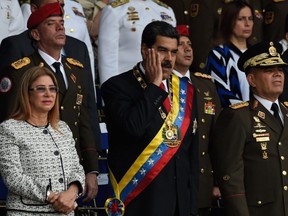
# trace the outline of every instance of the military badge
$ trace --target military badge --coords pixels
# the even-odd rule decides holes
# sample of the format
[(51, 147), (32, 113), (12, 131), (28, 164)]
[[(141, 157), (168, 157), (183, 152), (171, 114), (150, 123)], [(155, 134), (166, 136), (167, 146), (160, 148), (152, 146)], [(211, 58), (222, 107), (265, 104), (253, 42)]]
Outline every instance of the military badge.
[(255, 17), (259, 19), (263, 20), (263, 17), (261, 11), (257, 10), (255, 10), (254, 13)]
[(191, 4), (191, 14), (190, 12), (191, 17), (195, 17), (198, 16), (199, 10), (199, 4)]
[(162, 19), (162, 21), (173, 21), (172, 17), (167, 14), (168, 13), (162, 12), (161, 11), (160, 16)]
[(128, 21), (133, 21), (140, 20), (139, 15), (137, 11), (130, 11), (132, 12), (127, 12), (128, 16)]
[(19, 69), (29, 64), (30, 64), (31, 61), (30, 60), (28, 57), (24, 57), (24, 58), (18, 60), (12, 63), (11, 66), (15, 68), (15, 69)]
[(198, 126), (196, 118), (195, 118), (193, 122), (193, 127), (192, 132), (195, 136), (196, 133), (196, 129), (197, 131)]
[(211, 102), (207, 102), (206, 104), (205, 102), (204, 113), (206, 114), (215, 115), (215, 104), (214, 104)]
[(7, 77), (5, 77), (1, 79), (0, 84), (0, 92), (4, 93), (10, 91), (10, 90), (12, 86), (12, 84), (11, 80)]
[(83, 100), (83, 95), (81, 94), (77, 94), (76, 103), (77, 105), (81, 105)]
[(257, 116), (263, 119), (265, 119), (265, 113), (261, 111), (258, 111), (257, 115), (259, 115)]
[(129, 0), (117, 0), (110, 3), (110, 5), (114, 8), (115, 8), (121, 5), (125, 4), (129, 2)]
[(76, 8), (77, 7), (72, 7), (72, 10), (76, 16), (79, 16), (85, 18), (85, 15)]
[(274, 12), (272, 11), (268, 11), (266, 12), (265, 13), (265, 21), (264, 19), (265, 24), (271, 24), (274, 20)]
[(110, 198), (106, 200), (105, 203), (104, 208), (105, 206), (105, 210), (108, 216), (123, 216), (125, 212), (125, 208), (124, 204), (120, 199), (114, 198)]

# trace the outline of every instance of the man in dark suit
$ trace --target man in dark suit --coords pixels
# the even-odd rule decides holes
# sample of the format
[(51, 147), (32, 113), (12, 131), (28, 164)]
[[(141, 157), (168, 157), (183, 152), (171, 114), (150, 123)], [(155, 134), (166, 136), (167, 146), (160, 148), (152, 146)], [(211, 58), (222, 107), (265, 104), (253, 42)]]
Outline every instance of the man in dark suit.
[(284, 68), (288, 65), (280, 58), (281, 46), (279, 43), (267, 42), (262, 42), (251, 47), (243, 53), (238, 62), (238, 66), (240, 70), (245, 71), (250, 86), (251, 92), (250, 101), (232, 105), (221, 112), (216, 122), (216, 126), (212, 138), (213, 142), (211, 156), (212, 154), (212, 162), (224, 203), (224, 209), (228, 215), (251, 215), (255, 216), (272, 215), (288, 215), (288, 177), (287, 173), (288, 161), (288, 135), (288, 113), (287, 104), (280, 103), (278, 99), (283, 90), (284, 80)]
[[(83, 71), (83, 65), (77, 60), (61, 56), (61, 51), (65, 43), (66, 39), (62, 16), (62, 10), (58, 2), (51, 4), (47, 4), (31, 14), (27, 25), (31, 32), (32, 37), (38, 49), (30, 56), (22, 58), (12, 63), (11, 66), (1, 71), (0, 95), (1, 105), (1, 121), (8, 117), (13, 108), (17, 91), (17, 87), (22, 74), (29, 68), (41, 63), (55, 71), (52, 65), (55, 61), (59, 62), (63, 78), (57, 76), (60, 90), (60, 118), (67, 122), (73, 133), (75, 139), (80, 161), (83, 166), (86, 173), (86, 190), (87, 200), (94, 198), (98, 192), (97, 178), (96, 174), (98, 169), (97, 151), (95, 145), (95, 141), (91, 127), (87, 102), (88, 98)], [(54, 12), (57, 16), (51, 16)], [(62, 86), (60, 84), (64, 82)]]
[(197, 114), (193, 121), (195, 124), (195, 129), (192, 133), (196, 134), (195, 138), (195, 142), (198, 142), (199, 150), (198, 148), (199, 167), (196, 167), (197, 171), (199, 174), (199, 179), (192, 178), (199, 183), (198, 189), (192, 191), (192, 196), (193, 198), (191, 203), (192, 209), (192, 215), (207, 216), (211, 214), (212, 197), (219, 198), (220, 194), (218, 187), (213, 187), (214, 182), (209, 149), (210, 151), (210, 135), (218, 115), (221, 110), (221, 104), (214, 84), (211, 79), (210, 75), (203, 74), (199, 72), (191, 73), (189, 70), (193, 60), (193, 53), (192, 44), (189, 35), (189, 31), (186, 25), (178, 25), (177, 29), (180, 35), (177, 55), (173, 73), (180, 77), (187, 77), (195, 89), (195, 103), (193, 107), (197, 110)]
[(197, 157), (192, 158), (193, 153), (197, 155), (197, 145), (192, 144), (193, 135), (192, 130), (192, 111), (193, 91), (192, 87), (185, 79), (181, 79), (172, 73), (175, 61), (179, 36), (177, 31), (170, 24), (160, 21), (155, 21), (146, 26), (142, 35), (141, 50), (143, 61), (137, 64), (132, 70), (111, 78), (103, 83), (101, 90), (104, 101), (109, 143), (108, 164), (111, 171), (109, 176), (115, 194), (111, 194), (111, 199), (106, 201), (107, 211), (112, 212), (117, 208), (119, 215), (125, 211), (125, 216), (152, 216), (167, 215), (188, 216), (190, 211), (190, 193), (192, 169), (192, 164), (197, 162)]

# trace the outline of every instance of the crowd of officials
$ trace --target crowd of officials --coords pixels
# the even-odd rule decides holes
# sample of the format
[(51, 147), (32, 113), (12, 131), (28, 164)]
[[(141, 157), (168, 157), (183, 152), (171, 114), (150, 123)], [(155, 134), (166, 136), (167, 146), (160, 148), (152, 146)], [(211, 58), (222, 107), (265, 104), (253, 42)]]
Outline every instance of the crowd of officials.
[[(69, 0), (1, 0), (0, 5), (0, 104), (0, 174), (8, 190), (5, 213), (12, 216), (37, 215), (75, 215), (79, 204), (87, 203), (97, 196), (109, 196), (103, 207), (107, 215), (144, 216), (208, 216), (212, 215), (243, 216), (288, 216), (288, 95), (287, 73), (288, 59), (288, 1), (284, 0)], [(98, 154), (102, 153), (100, 122), (105, 122), (108, 133), (109, 194), (98, 194)]]

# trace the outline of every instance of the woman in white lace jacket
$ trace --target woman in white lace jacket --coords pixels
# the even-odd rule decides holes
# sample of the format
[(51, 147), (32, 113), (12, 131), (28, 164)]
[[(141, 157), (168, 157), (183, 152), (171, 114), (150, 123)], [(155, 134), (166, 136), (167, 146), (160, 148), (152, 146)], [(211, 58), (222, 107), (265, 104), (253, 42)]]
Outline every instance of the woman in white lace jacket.
[(57, 81), (53, 74), (49, 69), (42, 67), (33, 67), (24, 73), (19, 92), (18, 103), (13, 113), (10, 118), (0, 124), (0, 169), (1, 175), (8, 189), (8, 195), (6, 205), (7, 215), (68, 215), (74, 215), (74, 209), (77, 207), (76, 200), (79, 194), (83, 192), (84, 178), (84, 172), (77, 155), (73, 138), (72, 133), (66, 123), (59, 120), (58, 94)]

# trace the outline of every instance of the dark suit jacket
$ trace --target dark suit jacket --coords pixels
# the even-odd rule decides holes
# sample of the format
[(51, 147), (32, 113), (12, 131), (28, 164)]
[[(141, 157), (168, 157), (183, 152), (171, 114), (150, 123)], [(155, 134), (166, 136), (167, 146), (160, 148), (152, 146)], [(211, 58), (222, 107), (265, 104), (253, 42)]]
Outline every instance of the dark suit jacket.
[[(68, 82), (68, 90), (59, 88), (60, 119), (66, 122), (71, 129), (76, 143), (76, 148), (82, 165), (83, 165), (85, 172), (98, 171), (98, 161), (94, 138), (90, 123), (87, 107), (87, 97), (86, 86), (83, 82), (83, 69), (68, 62), (65, 57), (61, 59), (64, 66), (65, 71)], [(26, 70), (43, 62), (45, 67), (49, 67), (41, 57), (38, 52), (36, 52), (27, 58), (31, 59), (31, 63), (17, 70), (12, 67), (9, 67), (1, 73), (1, 77), (7, 77), (11, 80), (12, 88), (5, 93), (0, 93), (0, 102), (2, 105), (0, 109), (1, 117), (1, 121), (9, 116), (13, 108), (16, 101), (15, 99), (17, 95), (19, 83), (22, 76)], [(83, 95), (83, 101), (81, 105), (77, 104), (77, 94)]]
[(220, 114), (217, 120), (215, 132), (212, 138), (213, 140), (212, 164), (219, 184), (227, 215), (255, 216), (272, 215), (288, 216), (288, 197), (287, 193), (288, 181), (287, 173), (288, 161), (288, 110), (282, 103), (281, 110), (284, 116), (284, 126), (283, 130), (275, 117), (259, 102), (255, 99), (251, 98), (250, 102), (234, 105), (233, 108), (228, 107)]
[[(202, 76), (198, 73), (192, 73), (190, 77), (195, 90), (196, 96), (196, 106), (194, 106), (197, 110), (197, 140), (199, 143), (199, 151), (198, 155), (199, 159), (199, 166), (197, 172), (199, 172), (199, 183), (198, 204), (198, 208), (210, 208), (212, 200), (213, 175), (210, 157), (211, 135), (212, 129), (221, 110), (221, 104), (216, 90), (215, 85), (211, 80)], [(214, 106), (215, 113), (209, 113), (210, 108), (212, 108), (207, 106)]]
[[(94, 88), (94, 82), (92, 76), (89, 54), (85, 43), (75, 38), (66, 35), (66, 43), (64, 47), (65, 56), (76, 59), (81, 62), (84, 66), (84, 82), (87, 87), (87, 93), (88, 109), (90, 117), (90, 121), (92, 126), (94, 137), (96, 144), (98, 150), (101, 151), (101, 134), (99, 126), (99, 121), (97, 113), (97, 108), (95, 99)], [(30, 31), (26, 30), (20, 34), (8, 37), (2, 40), (0, 48), (0, 74), (3, 69), (8, 66), (13, 62), (25, 56), (29, 56), (37, 50), (37, 48), (30, 36)]]
[[(139, 155), (151, 141), (162, 126), (164, 120), (161, 117), (158, 109), (160, 106), (166, 111), (162, 104), (168, 94), (160, 88), (152, 84), (148, 84), (147, 88), (143, 89), (138, 82), (132, 70), (111, 78), (102, 84), (101, 92), (105, 103), (106, 125), (107, 123), (109, 145), (108, 162), (109, 167), (115, 176), (118, 183), (123, 176)], [(193, 152), (193, 148), (197, 148), (196, 144), (192, 146), (192, 126), (190, 125), (181, 146), (173, 157), (165, 167), (145, 190), (140, 194), (126, 207), (125, 216), (146, 216), (173, 215), (177, 202), (180, 210), (178, 216), (185, 216), (189, 215), (190, 201), (190, 193), (189, 189), (191, 186), (191, 163)]]

